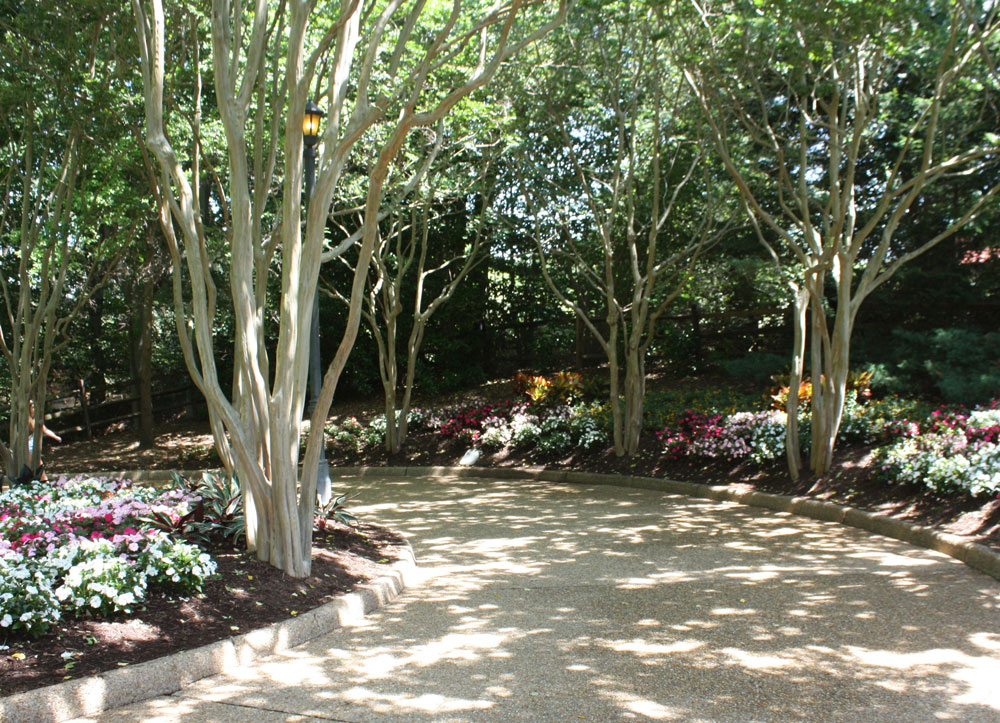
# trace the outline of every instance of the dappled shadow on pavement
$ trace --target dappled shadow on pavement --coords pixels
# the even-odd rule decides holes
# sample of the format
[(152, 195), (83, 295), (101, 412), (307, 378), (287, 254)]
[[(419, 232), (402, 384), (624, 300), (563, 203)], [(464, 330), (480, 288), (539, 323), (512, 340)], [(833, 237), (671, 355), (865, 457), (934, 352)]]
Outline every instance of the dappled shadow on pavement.
[(741, 506), (618, 488), (573, 486), (524, 481), (390, 478), (356, 481), (354, 511), (362, 518), (402, 530), (410, 536), (424, 580), (416, 587), (357, 627), (335, 632), (234, 675), (211, 677), (173, 696), (106, 715), (105, 720), (295, 720), (300, 717), (341, 720), (765, 720), (820, 719), (997, 721), (1000, 713), (1000, 584), (945, 556), (844, 527)]

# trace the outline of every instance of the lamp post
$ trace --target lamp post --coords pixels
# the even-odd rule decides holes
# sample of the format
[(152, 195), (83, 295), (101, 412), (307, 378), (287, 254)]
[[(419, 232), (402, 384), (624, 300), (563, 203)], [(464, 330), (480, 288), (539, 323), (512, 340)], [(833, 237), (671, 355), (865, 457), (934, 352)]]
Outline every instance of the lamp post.
[[(311, 198), (315, 177), (315, 167), (321, 119), (326, 115), (316, 104), (309, 99), (306, 104), (303, 119), (303, 125), (305, 185), (305, 207), (307, 208)], [(319, 308), (318, 289), (315, 294), (311, 317), (309, 370), (309, 397), (306, 412), (311, 416), (315, 410), (320, 393), (322, 376), (320, 352)], [(322, 427), (318, 432), (320, 436), (321, 451), (318, 465), (317, 486), (317, 494), (322, 504), (326, 504), (331, 496), (331, 483), (325, 449), (324, 431)]]

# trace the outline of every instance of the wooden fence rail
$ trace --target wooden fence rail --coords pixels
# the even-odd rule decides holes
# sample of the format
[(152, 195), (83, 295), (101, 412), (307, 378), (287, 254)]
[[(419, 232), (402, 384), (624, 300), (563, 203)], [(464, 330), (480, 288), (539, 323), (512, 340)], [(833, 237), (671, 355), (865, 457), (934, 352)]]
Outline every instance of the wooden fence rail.
[[(133, 392), (135, 384), (129, 382), (113, 385), (107, 391), (107, 399), (98, 403), (92, 402), (92, 394), (83, 380), (78, 380), (76, 388), (71, 393), (49, 398), (47, 406), (50, 411), (45, 414), (45, 425), (62, 437), (75, 434), (86, 433), (88, 439), (93, 439), (95, 430), (100, 430), (114, 424), (138, 418), (142, 414), (139, 410), (140, 397)], [(152, 393), (153, 409), (154, 416), (160, 416), (183, 409), (192, 408), (201, 398), (195, 392), (196, 388), (187, 379), (183, 381), (172, 379), (161, 380), (157, 386), (166, 387)], [(0, 414), (0, 419), (5, 426), (9, 419), (9, 410), (3, 410)], [(172, 382), (180, 382), (173, 386), (167, 386)]]

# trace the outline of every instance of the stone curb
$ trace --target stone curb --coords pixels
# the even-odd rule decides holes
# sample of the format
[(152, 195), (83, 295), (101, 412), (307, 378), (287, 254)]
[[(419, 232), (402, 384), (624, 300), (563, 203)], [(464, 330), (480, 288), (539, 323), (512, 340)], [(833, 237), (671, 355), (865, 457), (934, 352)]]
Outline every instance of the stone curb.
[(511, 468), (443, 467), (352, 467), (330, 469), (335, 478), (390, 476), (462, 475), (466, 477), (504, 479), (530, 479), (563, 483), (630, 487), (719, 501), (729, 501), (853, 527), (945, 554), (991, 577), (1000, 580), (1000, 555), (987, 547), (952, 534), (845, 506), (804, 497), (794, 497), (754, 491), (740, 485), (705, 485), (659, 478), (639, 477), (546, 470), (520, 470)]
[(252, 663), (255, 659), (284, 651), (335, 629), (358, 623), (367, 615), (395, 598), (409, 585), (413, 584), (416, 565), (412, 549), (408, 542), (402, 552), (404, 558), (386, 567), (386, 574), (325, 605), (289, 619), (247, 633), (190, 650), (92, 676), (0, 698), (0, 720), (21, 723), (49, 723), (93, 715), (115, 708), (172, 693), (201, 678), (234, 670)]

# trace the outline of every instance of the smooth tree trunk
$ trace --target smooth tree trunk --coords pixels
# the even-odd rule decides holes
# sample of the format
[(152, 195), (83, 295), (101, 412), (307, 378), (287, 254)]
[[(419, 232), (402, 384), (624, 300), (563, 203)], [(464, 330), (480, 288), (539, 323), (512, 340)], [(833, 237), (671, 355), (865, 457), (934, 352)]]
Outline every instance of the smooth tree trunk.
[(155, 281), (147, 273), (141, 281), (141, 299), (139, 307), (140, 329), (138, 369), (139, 395), (139, 443), (141, 449), (152, 449), (155, 445), (152, 387), (153, 367), (153, 311), (155, 291)]
[[(794, 340), (788, 411), (787, 455), (791, 476), (799, 477), (799, 441), (796, 391), (802, 376), (802, 353), (810, 348), (813, 392), (810, 468), (817, 477), (829, 473), (846, 400), (854, 320), (863, 301), (908, 262), (960, 230), (979, 215), (1000, 191), (1000, 183), (982, 187), (943, 228), (909, 251), (900, 252), (892, 246), (898, 225), (929, 185), (960, 173), (979, 172), (996, 165), (995, 147), (976, 132), (940, 127), (941, 108), (958, 82), (978, 82), (994, 73), (985, 50), (1000, 30), (996, 7), (986, 8), (978, 19), (972, 17), (969, 3), (952, 7), (944, 41), (937, 34), (942, 27), (893, 26), (897, 19), (888, 15), (858, 26), (851, 3), (834, 6), (824, 19), (775, 5), (773, 21), (790, 27), (783, 46), (767, 35), (749, 32), (732, 35), (730, 23), (711, 0), (695, 0), (681, 13), (694, 9), (693, 17), (675, 16), (676, 56), (688, 86), (696, 96), (719, 157), (737, 187), (761, 241), (802, 282), (793, 299)], [(895, 56), (884, 40), (892, 32), (927, 33), (920, 39), (935, 42), (937, 54), (908, 127), (901, 128), (895, 156), (875, 171), (863, 166), (869, 146), (884, 136), (883, 106), (898, 89), (899, 72), (909, 60)], [(743, 159), (767, 155), (774, 170), (770, 177), (759, 177), (760, 163), (747, 166)], [(824, 282), (831, 276), (836, 292), (830, 321)], [(790, 65), (777, 56), (783, 50), (801, 53), (802, 65)], [(754, 151), (733, 145), (733, 138), (748, 139)]]
[[(309, 574), (319, 458), (324, 453), (322, 432), (336, 387), (358, 333), (369, 261), (374, 248), (386, 184), (393, 161), (414, 129), (438, 123), (458, 102), (490, 81), (504, 61), (563, 21), (564, 5), (515, 39), (512, 35), (528, 2), (521, 0), (472, 20), (472, 28), (458, 28), (462, 6), (457, 2), (424, 43), (413, 40), (426, 5), (395, 2), (374, 9), (349, 0), (324, 5), (296, 0), (274, 6), (262, 0), (234, 6), (224, 0), (212, 0), (211, 42), (214, 100), (225, 135), (227, 166), (225, 194), (220, 194), (228, 222), (228, 275), (236, 327), (234, 388), (223, 391), (215, 363), (215, 288), (199, 198), (201, 62), (194, 63), (193, 147), (185, 163), (169, 139), (164, 115), (168, 43), (163, 0), (132, 0), (141, 55), (146, 111), (146, 142), (159, 167), (158, 198), (163, 229), (171, 253), (177, 330), (190, 375), (206, 400), (217, 448), (240, 482), (247, 514), (248, 542), (259, 558), (297, 578)], [(299, 452), (307, 385), (309, 331), (329, 215), (344, 169), (358, 144), (378, 136), (368, 174), (355, 272), (346, 296), (350, 300), (347, 321), (311, 417), (304, 457)], [(302, 119), (307, 100), (315, 86), (323, 86), (328, 115), (320, 143), (315, 184), (302, 225), (303, 140)], [(425, 93), (434, 69), (471, 43), (479, 43), (478, 62)], [(265, 342), (268, 313), (267, 287), (273, 265), (280, 264), (280, 295), (277, 306), (277, 343), (271, 359)], [(181, 45), (198, 29), (183, 21), (170, 40)], [(267, 206), (280, 208), (280, 220), (270, 229), (260, 223)], [(198, 38), (187, 51), (198, 58)], [(281, 201), (269, 194), (280, 187)]]
[[(547, 156), (535, 167), (525, 160), (521, 184), (535, 222), (534, 239), (543, 278), (558, 301), (573, 312), (600, 345), (608, 362), (609, 399), (615, 455), (622, 457), (637, 452), (643, 425), (646, 356), (660, 317), (687, 287), (696, 259), (721, 236), (719, 203), (726, 189), (710, 184), (700, 148), (702, 142), (678, 121), (683, 100), (682, 87), (663, 84), (668, 72), (663, 62), (662, 36), (652, 31), (659, 26), (655, 10), (642, 6), (610, 20), (605, 14), (594, 18), (598, 25), (574, 43), (578, 70), (598, 80), (593, 101), (602, 125), (608, 117), (614, 125), (604, 140), (614, 157), (608, 162), (595, 163), (568, 116), (578, 125), (591, 120), (564, 109), (549, 108), (550, 136), (571, 167), (574, 185), (561, 186), (550, 176)], [(598, 298), (608, 331), (597, 328), (590, 299)], [(553, 88), (541, 88), (532, 97), (559, 97)], [(699, 196), (697, 206), (687, 206), (686, 194)], [(552, 270), (558, 267), (567, 281), (560, 284)], [(579, 206), (586, 206), (586, 222), (582, 224)], [(551, 81), (557, 88), (563, 77), (557, 74)], [(563, 214), (572, 207), (573, 220)]]
[(792, 365), (789, 377), (789, 387), (785, 408), (787, 420), (786, 427), (786, 458), (792, 481), (798, 481), (801, 475), (802, 463), (799, 429), (800, 389), (804, 378), (804, 368), (810, 295), (805, 285), (793, 289), (792, 323), (793, 333)]

